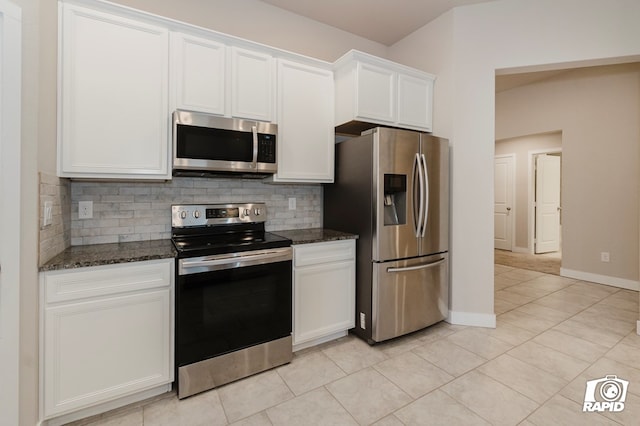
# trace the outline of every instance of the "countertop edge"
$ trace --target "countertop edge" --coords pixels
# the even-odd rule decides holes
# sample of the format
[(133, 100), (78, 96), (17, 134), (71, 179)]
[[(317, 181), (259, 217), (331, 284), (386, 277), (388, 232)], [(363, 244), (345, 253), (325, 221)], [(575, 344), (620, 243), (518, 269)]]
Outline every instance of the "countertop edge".
[[(178, 255), (170, 239), (163, 240), (138, 241), (119, 243), (111, 243), (69, 247), (39, 267), (38, 272), (45, 272), (75, 269), (89, 267), (130, 263), (134, 262), (174, 258)], [(359, 235), (325, 228), (304, 228), (269, 232), (290, 239), (293, 245), (300, 245), (344, 240), (359, 239)]]
[(273, 233), (289, 239), (292, 241), (292, 245), (298, 245), (318, 243), (336, 241), (354, 239), (358, 239), (359, 235), (325, 228), (305, 228), (303, 229), (296, 229), (273, 231), (269, 231)]
[(80, 268), (128, 263), (175, 258), (177, 253), (170, 239), (164, 240), (138, 241), (133, 242), (100, 244), (81, 246), (73, 246), (69, 247), (39, 267), (39, 272), (46, 272), (76, 269)]

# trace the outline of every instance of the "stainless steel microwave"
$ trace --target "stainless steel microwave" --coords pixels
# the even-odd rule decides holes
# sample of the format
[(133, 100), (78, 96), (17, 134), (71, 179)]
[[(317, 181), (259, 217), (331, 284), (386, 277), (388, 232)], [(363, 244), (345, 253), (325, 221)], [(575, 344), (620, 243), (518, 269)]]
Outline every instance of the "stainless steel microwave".
[(277, 144), (277, 125), (272, 123), (230, 118), (195, 112), (176, 110), (173, 115), (173, 174), (191, 176), (225, 173), (240, 174), (246, 176), (262, 177), (277, 172), (276, 152)]

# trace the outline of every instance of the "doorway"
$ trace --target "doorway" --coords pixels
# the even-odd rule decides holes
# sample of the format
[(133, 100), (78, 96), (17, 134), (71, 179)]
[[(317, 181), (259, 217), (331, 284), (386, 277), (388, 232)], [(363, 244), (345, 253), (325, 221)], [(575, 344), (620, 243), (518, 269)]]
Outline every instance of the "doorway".
[[(494, 263), (559, 275), (561, 259), (561, 233), (560, 214), (561, 177), (562, 131), (555, 131), (546, 133), (527, 135), (496, 141), (494, 181)], [(509, 239), (506, 235), (510, 228), (513, 236)], [(513, 183), (508, 182), (511, 174)], [(554, 223), (554, 217), (559, 219)]]

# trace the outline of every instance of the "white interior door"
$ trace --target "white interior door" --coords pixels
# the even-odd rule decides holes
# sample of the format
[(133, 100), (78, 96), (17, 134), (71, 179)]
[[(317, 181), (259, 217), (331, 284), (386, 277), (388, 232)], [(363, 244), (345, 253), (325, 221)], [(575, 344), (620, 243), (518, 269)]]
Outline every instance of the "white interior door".
[(21, 12), (19, 8), (4, 0), (0, 0), (0, 424), (19, 425), (18, 407), (19, 375), (19, 332), (20, 234), (20, 94), (21, 78)]
[(560, 156), (547, 155), (545, 154), (536, 156), (536, 185), (535, 224), (535, 254), (560, 251), (560, 190), (561, 168), (561, 160)]
[(514, 156), (501, 156), (495, 158), (494, 179), (494, 195), (495, 199), (494, 206), (494, 247), (497, 249), (507, 250), (512, 251), (514, 204)]

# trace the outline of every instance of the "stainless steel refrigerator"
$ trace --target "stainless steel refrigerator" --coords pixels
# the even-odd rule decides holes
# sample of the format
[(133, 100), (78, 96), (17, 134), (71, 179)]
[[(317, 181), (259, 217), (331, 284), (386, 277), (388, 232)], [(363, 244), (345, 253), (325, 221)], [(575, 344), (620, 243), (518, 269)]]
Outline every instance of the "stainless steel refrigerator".
[(448, 237), (449, 233), (449, 156), (448, 141), (425, 133), (378, 127), (336, 144), (336, 165), (335, 184), (324, 185), (324, 227), (358, 234), (356, 259), (356, 326), (353, 331), (371, 344), (383, 341), (427, 327), (447, 317), (449, 301)]

